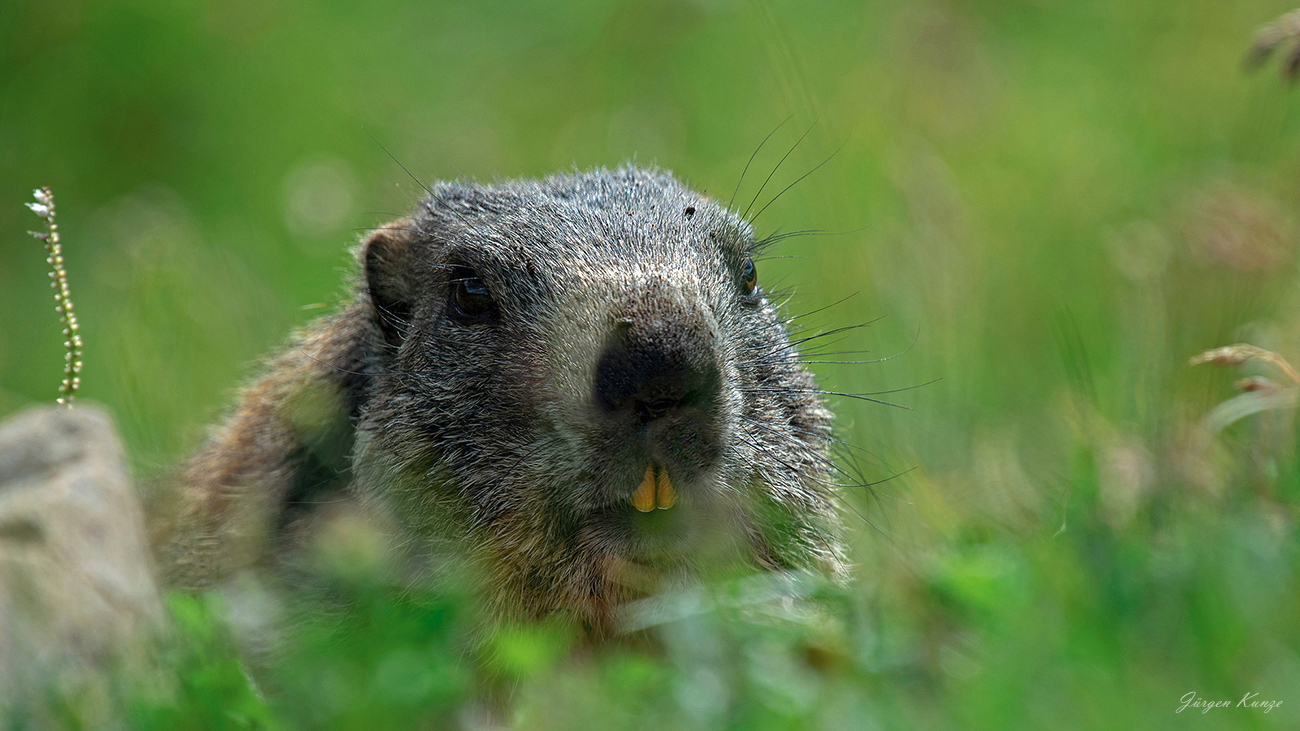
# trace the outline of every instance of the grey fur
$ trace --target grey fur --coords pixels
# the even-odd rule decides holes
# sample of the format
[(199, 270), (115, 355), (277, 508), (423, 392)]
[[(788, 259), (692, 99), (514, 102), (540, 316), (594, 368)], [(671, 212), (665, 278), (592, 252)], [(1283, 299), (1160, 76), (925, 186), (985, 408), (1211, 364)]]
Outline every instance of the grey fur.
[[(340, 488), (394, 521), (405, 541), (425, 556), (450, 549), (480, 566), (486, 599), (501, 617), (537, 617), (561, 610), (604, 632), (618, 605), (659, 582), (694, 576), (711, 560), (765, 567), (808, 567), (840, 578), (845, 570), (841, 531), (827, 474), (829, 417), (763, 289), (747, 296), (742, 272), (756, 245), (749, 225), (725, 207), (685, 187), (667, 172), (629, 167), (489, 185), (437, 183), (409, 217), (372, 233), (358, 250), (362, 273), (353, 303), (310, 328), (246, 391), (240, 407), (184, 470), (180, 503), (158, 533), (162, 561), (179, 584), (203, 585), (267, 557), (290, 512), (327, 488)], [(679, 504), (642, 516), (628, 502), (651, 462), (671, 473)], [(490, 317), (478, 322), (456, 309), (453, 277), (473, 272), (491, 295)], [(649, 364), (684, 363), (664, 382)], [(661, 408), (649, 393), (665, 383), (672, 393)]]

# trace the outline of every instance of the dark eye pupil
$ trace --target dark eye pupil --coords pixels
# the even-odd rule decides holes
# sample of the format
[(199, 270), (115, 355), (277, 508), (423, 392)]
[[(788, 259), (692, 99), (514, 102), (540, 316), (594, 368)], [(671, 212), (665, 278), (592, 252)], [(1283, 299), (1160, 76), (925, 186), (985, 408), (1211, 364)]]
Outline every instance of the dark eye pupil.
[(744, 294), (751, 295), (755, 291), (757, 283), (757, 272), (756, 267), (752, 259), (747, 259), (742, 272)]
[(451, 282), (452, 286), (452, 315), (464, 322), (484, 320), (494, 312), (494, 302), (486, 286), (473, 270), (465, 267), (456, 267), (452, 272)]

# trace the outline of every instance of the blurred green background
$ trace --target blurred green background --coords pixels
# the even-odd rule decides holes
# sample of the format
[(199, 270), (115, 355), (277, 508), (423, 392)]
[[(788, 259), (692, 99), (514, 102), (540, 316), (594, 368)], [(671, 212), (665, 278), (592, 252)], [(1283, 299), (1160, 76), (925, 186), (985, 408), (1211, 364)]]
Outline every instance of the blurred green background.
[[(756, 219), (759, 233), (812, 228), (846, 234), (792, 239), (761, 265), (762, 281), (793, 287), (792, 313), (834, 306), (809, 318), (812, 330), (880, 320), (844, 335), (830, 349), (899, 356), (879, 365), (814, 365), (822, 385), (838, 392), (881, 392), (942, 380), (888, 396), (910, 411), (845, 399), (833, 400), (840, 438), (857, 447), (842, 464), (883, 485), (851, 494), (858, 570), (830, 671), (805, 658), (769, 685), (734, 680), (798, 644), (736, 633), (736, 652), (705, 678), (722, 689), (716, 709), (666, 691), (654, 717), (671, 726), (804, 728), (909, 725), (961, 728), (1300, 727), (1300, 485), (1292, 410), (1271, 410), (1215, 432), (1201, 422), (1243, 372), (1284, 380), (1275, 371), (1185, 366), (1197, 351), (1242, 340), (1300, 357), (1300, 290), (1296, 257), (1300, 192), (1300, 99), (1272, 68), (1248, 75), (1241, 64), (1255, 27), (1292, 8), (1285, 2), (1083, 0), (819, 2), (664, 1), (444, 2), (4, 0), (0, 19), (0, 415), (56, 397), (63, 353), (40, 245), (22, 233), (39, 222), (21, 205), (40, 184), (54, 188), (74, 299), (84, 330), (83, 397), (108, 404), (118, 417), (137, 471), (151, 476), (196, 442), (258, 359), (293, 329), (339, 301), (357, 232), (402, 214), (421, 191), (380, 144), (418, 178), (508, 178), (632, 161), (667, 167), (695, 186), (727, 200), (758, 143), (790, 114), (739, 185), (742, 209), (804, 129), (812, 129), (764, 189), (757, 205), (836, 152)], [(666, 689), (704, 667), (672, 654), (658, 665), (536, 679), (514, 721), (535, 728), (580, 724), (581, 714), (636, 727), (595, 702), (625, 675)], [(1257, 691), (1280, 708), (1174, 712), (1187, 691), (1218, 701)]]

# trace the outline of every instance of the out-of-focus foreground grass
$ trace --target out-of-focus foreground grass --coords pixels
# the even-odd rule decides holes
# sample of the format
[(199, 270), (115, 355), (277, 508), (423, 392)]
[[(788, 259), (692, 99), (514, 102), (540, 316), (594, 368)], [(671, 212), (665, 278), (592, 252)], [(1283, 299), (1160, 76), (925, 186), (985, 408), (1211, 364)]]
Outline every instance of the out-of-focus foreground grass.
[[(847, 466), (882, 484), (849, 493), (857, 577), (803, 621), (726, 608), (658, 626), (655, 651), (570, 652), (565, 638), (538, 627), (469, 647), (473, 611), (451, 591), (419, 597), (352, 581), (343, 591), (351, 612), (305, 612), (254, 681), (227, 639), (227, 603), (175, 596), (166, 682), (122, 681), (134, 727), (390, 728), (502, 722), (521, 728), (1300, 728), (1300, 475), (1293, 410), (1266, 411), (1215, 432), (1202, 417), (1232, 394), (1237, 373), (1185, 363), (1197, 351), (1239, 340), (1300, 356), (1300, 98), (1270, 71), (1247, 76), (1240, 65), (1254, 27), (1290, 8), (1283, 2), (782, 2), (398, 2), (376, 7), (298, 0), (185, 3), (160, 0), (8, 0), (0, 8), (0, 415), (56, 395), (62, 359), (40, 246), (22, 233), (35, 223), (22, 205), (36, 185), (53, 186), (86, 348), (83, 394), (116, 412), (138, 473), (147, 479), (193, 444), (258, 356), (343, 295), (340, 273), (357, 230), (400, 215), (421, 191), (370, 137), (421, 178), (537, 176), (558, 168), (656, 162), (726, 199), (759, 140), (791, 114), (740, 186), (742, 208), (804, 128), (813, 128), (759, 197), (759, 205), (833, 152), (839, 153), (758, 217), (759, 232), (812, 228), (850, 233), (789, 240), (762, 267), (762, 281), (796, 287), (791, 311), (814, 311), (812, 330), (881, 319), (825, 349), (898, 356), (877, 365), (815, 364), (821, 384), (837, 392), (882, 392), (942, 380), (885, 397), (911, 411), (843, 398), (833, 401)], [(1176, 710), (1187, 693), (1216, 702), (1254, 693), (1280, 707)]]

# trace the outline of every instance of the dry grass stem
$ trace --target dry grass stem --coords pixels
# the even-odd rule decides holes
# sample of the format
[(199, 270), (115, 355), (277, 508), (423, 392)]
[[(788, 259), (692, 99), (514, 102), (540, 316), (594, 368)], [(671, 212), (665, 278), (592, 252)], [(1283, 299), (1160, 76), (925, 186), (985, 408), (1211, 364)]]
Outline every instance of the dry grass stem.
[(1294, 81), (1300, 73), (1300, 10), (1295, 10), (1281, 16), (1257, 30), (1244, 62), (1247, 69), (1253, 69), (1263, 65), (1277, 48), (1284, 45), (1288, 46), (1283, 56), (1280, 68), (1282, 76), (1289, 81)]
[(1285, 387), (1263, 376), (1252, 376), (1235, 381), (1234, 386), (1244, 392), (1219, 404), (1204, 417), (1203, 424), (1210, 433), (1218, 433), (1233, 423), (1248, 416), (1265, 411), (1295, 408), (1300, 398), (1300, 374), (1286, 359), (1274, 352), (1252, 345), (1240, 343), (1206, 351), (1190, 359), (1189, 366), (1210, 363), (1221, 366), (1237, 366), (1253, 360), (1261, 360), (1281, 370), (1297, 386)]
[[(1189, 366), (1210, 363), (1221, 366), (1234, 366), (1243, 364), (1251, 360), (1260, 360), (1276, 367), (1287, 375), (1293, 383), (1300, 385), (1300, 373), (1286, 359), (1272, 351), (1248, 344), (1239, 343), (1206, 351), (1190, 359)], [(1243, 382), (1237, 382), (1240, 388)]]
[(80, 383), (79, 375), (82, 367), (82, 342), (70, 294), (57, 225), (55, 221), (56, 212), (53, 194), (47, 186), (32, 192), (37, 202), (30, 202), (25, 205), (45, 221), (46, 230), (28, 232), (34, 237), (44, 242), (47, 252), (47, 262), (51, 267), (51, 286), (55, 291), (56, 310), (60, 315), (66, 347), (64, 377), (60, 387), (60, 396), (56, 402), (70, 407)]

